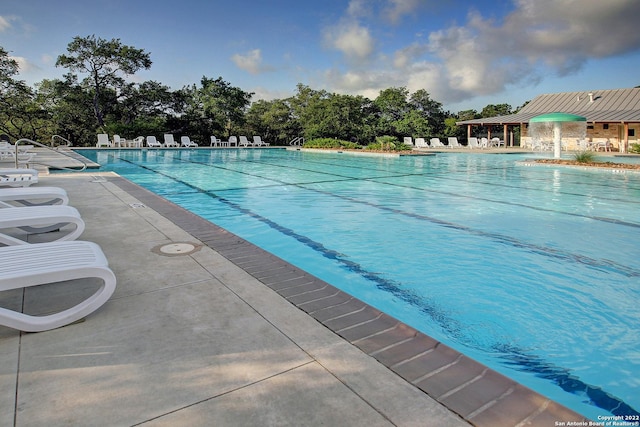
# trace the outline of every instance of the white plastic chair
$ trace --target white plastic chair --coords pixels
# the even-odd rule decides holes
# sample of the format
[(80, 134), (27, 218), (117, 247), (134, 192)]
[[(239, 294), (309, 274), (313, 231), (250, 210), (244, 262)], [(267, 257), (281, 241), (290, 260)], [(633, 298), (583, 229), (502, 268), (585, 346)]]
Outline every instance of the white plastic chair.
[(147, 136), (146, 141), (147, 147), (154, 148), (161, 148), (162, 146), (163, 145), (159, 142), (157, 140), (155, 136)]
[(186, 148), (194, 147), (198, 147), (198, 144), (194, 142), (192, 142), (188, 136), (182, 136), (181, 139), (181, 147), (188, 147)]
[(113, 136), (113, 146), (121, 147), (127, 145), (127, 143), (126, 139), (120, 137), (119, 135), (115, 134)]
[(457, 137), (448, 137), (448, 143), (447, 147), (450, 148), (460, 148), (461, 146), (458, 141)]
[(238, 144), (245, 147), (252, 146), (254, 145), (248, 140), (246, 136), (239, 136), (239, 142)]
[(253, 136), (253, 145), (258, 146), (270, 146), (270, 143), (264, 142), (261, 138), (260, 136)]
[(97, 148), (104, 147), (110, 147), (112, 146), (111, 142), (110, 142), (107, 134), (98, 134), (97, 136), (98, 140), (96, 146)]
[(0, 209), (0, 243), (7, 245), (17, 245), (28, 244), (28, 242), (4, 231), (19, 228), (29, 234), (33, 234), (44, 233), (56, 230), (67, 224), (71, 224), (75, 225), (75, 229), (68, 233), (60, 235), (57, 240), (74, 240), (81, 235), (85, 228), (85, 224), (76, 208), (66, 205), (47, 205), (45, 206), (13, 207)]
[(61, 327), (82, 319), (102, 306), (114, 293), (116, 285), (116, 278), (113, 271), (109, 269), (107, 260), (99, 246), (94, 243), (81, 241), (65, 241), (16, 246), (0, 247), (0, 257), (3, 261), (0, 265), (0, 291), (25, 288), (33, 286), (45, 285), (65, 281), (92, 278), (100, 279), (102, 283), (92, 295), (75, 305), (58, 312), (35, 316), (0, 307), (0, 324), (15, 329), (28, 332), (38, 332)]
[(438, 138), (435, 137), (430, 139), (430, 147), (433, 148), (441, 148), (446, 146), (441, 142), (439, 138)]
[(2, 168), (0, 171), (0, 186), (19, 187), (27, 187), (38, 182), (38, 172), (36, 169), (24, 168)]
[(480, 148), (480, 145), (477, 137), (469, 137), (468, 139), (468, 143), (467, 147), (470, 149), (476, 149)]
[(164, 147), (179, 147), (179, 145), (174, 139), (174, 138), (173, 134), (164, 134)]
[(41, 205), (54, 205), (56, 204), (67, 205), (69, 201), (68, 195), (63, 188), (55, 187), (37, 187), (7, 188), (0, 189), (0, 207), (38, 206)]
[(415, 147), (418, 148), (429, 148), (429, 146), (427, 142), (426, 142), (424, 138), (416, 138), (415, 141)]

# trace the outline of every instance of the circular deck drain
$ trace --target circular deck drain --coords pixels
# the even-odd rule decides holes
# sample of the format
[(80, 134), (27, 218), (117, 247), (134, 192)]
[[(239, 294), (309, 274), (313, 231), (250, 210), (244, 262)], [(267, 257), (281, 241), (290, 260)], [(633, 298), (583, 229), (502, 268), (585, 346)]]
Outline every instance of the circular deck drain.
[(198, 251), (201, 247), (201, 245), (185, 242), (175, 242), (177, 243), (172, 243), (160, 245), (153, 248), (152, 251), (160, 255), (169, 256), (177, 256), (188, 255)]

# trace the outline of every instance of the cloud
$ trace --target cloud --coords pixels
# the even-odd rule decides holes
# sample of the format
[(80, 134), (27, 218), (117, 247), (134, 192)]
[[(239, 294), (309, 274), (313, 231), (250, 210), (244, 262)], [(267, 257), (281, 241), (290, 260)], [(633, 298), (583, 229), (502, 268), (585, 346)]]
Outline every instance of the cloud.
[(330, 47), (339, 51), (344, 55), (348, 62), (358, 64), (368, 61), (374, 51), (374, 40), (368, 29), (355, 22), (349, 21), (325, 29), (325, 41)]
[(14, 20), (10, 17), (8, 17), (0, 16), (0, 32), (4, 32), (12, 27), (11, 22), (9, 21)]
[(409, 15), (416, 11), (421, 4), (421, 0), (388, 0), (388, 4), (383, 10), (383, 17), (390, 22), (395, 25), (399, 23), (399, 22), (405, 15)]
[[(429, 32), (428, 37), (417, 34), (394, 52), (377, 52), (374, 35), (356, 18), (365, 16), (367, 3), (360, 0), (352, 0), (345, 16), (339, 24), (327, 30), (324, 37), (331, 47), (343, 52), (346, 62), (335, 66), (323, 74), (324, 86), (339, 93), (351, 93), (375, 98), (380, 90), (390, 87), (405, 86), (411, 92), (424, 88), (435, 99), (446, 104), (460, 102), (478, 97), (498, 94), (517, 87), (537, 84), (549, 75), (565, 76), (577, 73), (591, 61), (640, 51), (640, 35), (636, 21), (640, 13), (640, 3), (636, 0), (611, 0), (605, 3), (598, 0), (514, 0), (511, 11), (500, 19), (489, 17), (476, 10), (469, 10), (464, 23)], [(392, 24), (426, 4), (423, 0), (386, 0), (381, 16), (386, 21)], [(387, 31), (381, 25), (372, 29)]]
[(239, 54), (234, 54), (231, 59), (237, 67), (248, 72), (252, 74), (259, 74), (263, 72), (271, 71), (272, 67), (262, 64), (262, 54), (260, 49), (255, 49), (250, 51), (243, 55)]
[(32, 63), (25, 58), (20, 56), (8, 56), (9, 59), (14, 60), (18, 65), (20, 74), (21, 73), (28, 73), (35, 70), (39, 70), (40, 68), (36, 65)]
[(349, 3), (346, 14), (352, 18), (358, 18), (365, 17), (370, 15), (370, 3), (367, 2), (367, 0), (351, 0)]

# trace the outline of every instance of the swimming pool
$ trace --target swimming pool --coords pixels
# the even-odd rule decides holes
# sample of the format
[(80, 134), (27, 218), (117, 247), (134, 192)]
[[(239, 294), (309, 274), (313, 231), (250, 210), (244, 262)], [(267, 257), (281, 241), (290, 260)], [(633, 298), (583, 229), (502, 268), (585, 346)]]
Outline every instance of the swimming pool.
[(638, 238), (640, 234), (640, 175), (537, 166), (530, 167), (515, 164), (528, 156), (445, 153), (430, 157), (387, 158), (277, 150), (233, 149), (225, 150), (82, 150), (82, 154), (127, 178), (188, 209), (502, 373), (591, 418), (609, 414), (636, 414), (640, 404), (640, 343), (638, 339), (640, 282)]

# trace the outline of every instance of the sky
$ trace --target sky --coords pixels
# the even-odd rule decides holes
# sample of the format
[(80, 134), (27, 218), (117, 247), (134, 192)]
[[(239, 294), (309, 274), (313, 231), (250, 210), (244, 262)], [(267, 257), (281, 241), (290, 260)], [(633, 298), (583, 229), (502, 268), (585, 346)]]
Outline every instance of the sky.
[(543, 93), (629, 88), (640, 85), (640, 0), (629, 0), (223, 0), (0, 0), (0, 44), (21, 67), (17, 78), (33, 86), (44, 79), (59, 79), (69, 70), (54, 66), (58, 56), (65, 53), (74, 37), (94, 36), (107, 40), (114, 39), (150, 54), (152, 66), (126, 78), (131, 82), (157, 81), (175, 90), (201, 82), (202, 77), (219, 78), (254, 95), (252, 101), (284, 98), (294, 95), (298, 84), (333, 93), (362, 95), (374, 100), (382, 89), (404, 86), (411, 93), (423, 88), (450, 113), (471, 109), (480, 111), (488, 104), (508, 104), (515, 108)]

